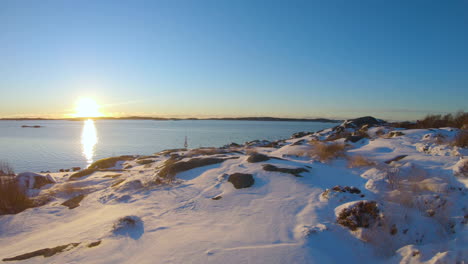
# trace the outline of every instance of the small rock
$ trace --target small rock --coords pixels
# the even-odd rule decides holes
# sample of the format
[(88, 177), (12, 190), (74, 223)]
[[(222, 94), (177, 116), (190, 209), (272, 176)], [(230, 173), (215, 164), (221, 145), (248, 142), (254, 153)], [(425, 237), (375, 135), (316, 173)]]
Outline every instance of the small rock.
[(252, 174), (236, 173), (229, 175), (228, 181), (232, 183), (236, 189), (247, 188), (253, 185), (255, 181)]
[(80, 206), (80, 202), (85, 198), (85, 195), (83, 194), (76, 196), (62, 203), (61, 205), (67, 206), (69, 209), (73, 209)]

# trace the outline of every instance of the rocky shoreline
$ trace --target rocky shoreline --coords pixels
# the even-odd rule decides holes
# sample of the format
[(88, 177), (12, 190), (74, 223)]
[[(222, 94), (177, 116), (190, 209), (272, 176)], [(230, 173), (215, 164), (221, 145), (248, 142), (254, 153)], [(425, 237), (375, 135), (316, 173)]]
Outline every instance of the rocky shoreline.
[[(245, 256), (257, 263), (273, 256), (273, 262), (319, 262), (325, 260), (358, 262), (364, 260), (376, 263), (408, 263), (459, 262), (467, 259), (468, 203), (468, 148), (455, 145), (455, 139), (466, 131), (454, 128), (420, 129), (396, 128), (382, 120), (370, 116), (346, 121), (335, 127), (315, 132), (297, 132), (290, 139), (273, 141), (257, 140), (242, 144), (232, 143), (219, 148), (177, 149), (167, 150), (151, 155), (119, 156), (96, 161), (85, 169), (75, 168), (56, 173), (23, 173), (8, 176), (25, 194), (22, 207), (14, 208), (14, 204), (0, 206), (0, 256), (5, 261), (28, 259), (37, 263), (46, 263), (48, 257), (63, 263), (77, 261), (111, 263), (118, 260), (110, 256), (117, 254), (119, 262), (130, 261), (131, 256), (141, 256), (139, 263), (150, 263), (153, 258), (181, 263), (190, 259), (195, 263), (217, 263), (232, 259), (238, 262)], [(129, 247), (126, 256), (119, 253), (121, 247)], [(30, 218), (35, 220), (26, 226), (19, 224)], [(47, 229), (52, 224), (58, 231)], [(131, 247), (136, 240), (140, 247)]]

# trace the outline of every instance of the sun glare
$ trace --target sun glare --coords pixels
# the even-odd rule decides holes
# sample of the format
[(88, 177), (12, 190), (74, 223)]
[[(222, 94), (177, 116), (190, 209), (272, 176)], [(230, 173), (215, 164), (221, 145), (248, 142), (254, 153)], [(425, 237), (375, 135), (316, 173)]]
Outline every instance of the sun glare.
[(99, 117), (104, 115), (99, 111), (100, 106), (93, 99), (87, 98), (82, 98), (77, 102), (75, 110), (76, 111), (74, 115), (76, 117)]

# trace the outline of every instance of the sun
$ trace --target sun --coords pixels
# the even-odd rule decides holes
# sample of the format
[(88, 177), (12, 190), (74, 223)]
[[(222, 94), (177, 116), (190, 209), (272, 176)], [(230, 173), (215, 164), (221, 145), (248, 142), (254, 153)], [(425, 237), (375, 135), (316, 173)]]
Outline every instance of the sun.
[(99, 111), (100, 106), (93, 99), (89, 98), (82, 98), (77, 101), (75, 111), (76, 111), (74, 115), (76, 117), (82, 117), (80, 118), (87, 117), (100, 117), (104, 115)]

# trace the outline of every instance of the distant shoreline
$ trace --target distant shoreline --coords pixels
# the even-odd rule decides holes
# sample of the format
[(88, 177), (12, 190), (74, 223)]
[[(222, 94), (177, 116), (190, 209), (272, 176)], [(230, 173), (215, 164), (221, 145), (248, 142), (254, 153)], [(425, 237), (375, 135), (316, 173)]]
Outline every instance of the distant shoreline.
[(306, 119), (308, 118), (287, 118), (265, 117), (250, 117), (228, 118), (170, 118), (148, 117), (140, 117), (137, 116), (133, 117), (106, 117), (84, 118), (0, 118), (0, 121), (48, 121), (52, 120), (59, 121), (61, 120), (66, 121), (81, 121), (89, 119), (98, 120), (144, 120), (167, 121), (177, 121), (192, 120), (196, 121), (207, 120), (232, 121), (284, 121), (307, 122), (337, 123), (344, 121), (342, 120), (338, 120), (322, 118)]

